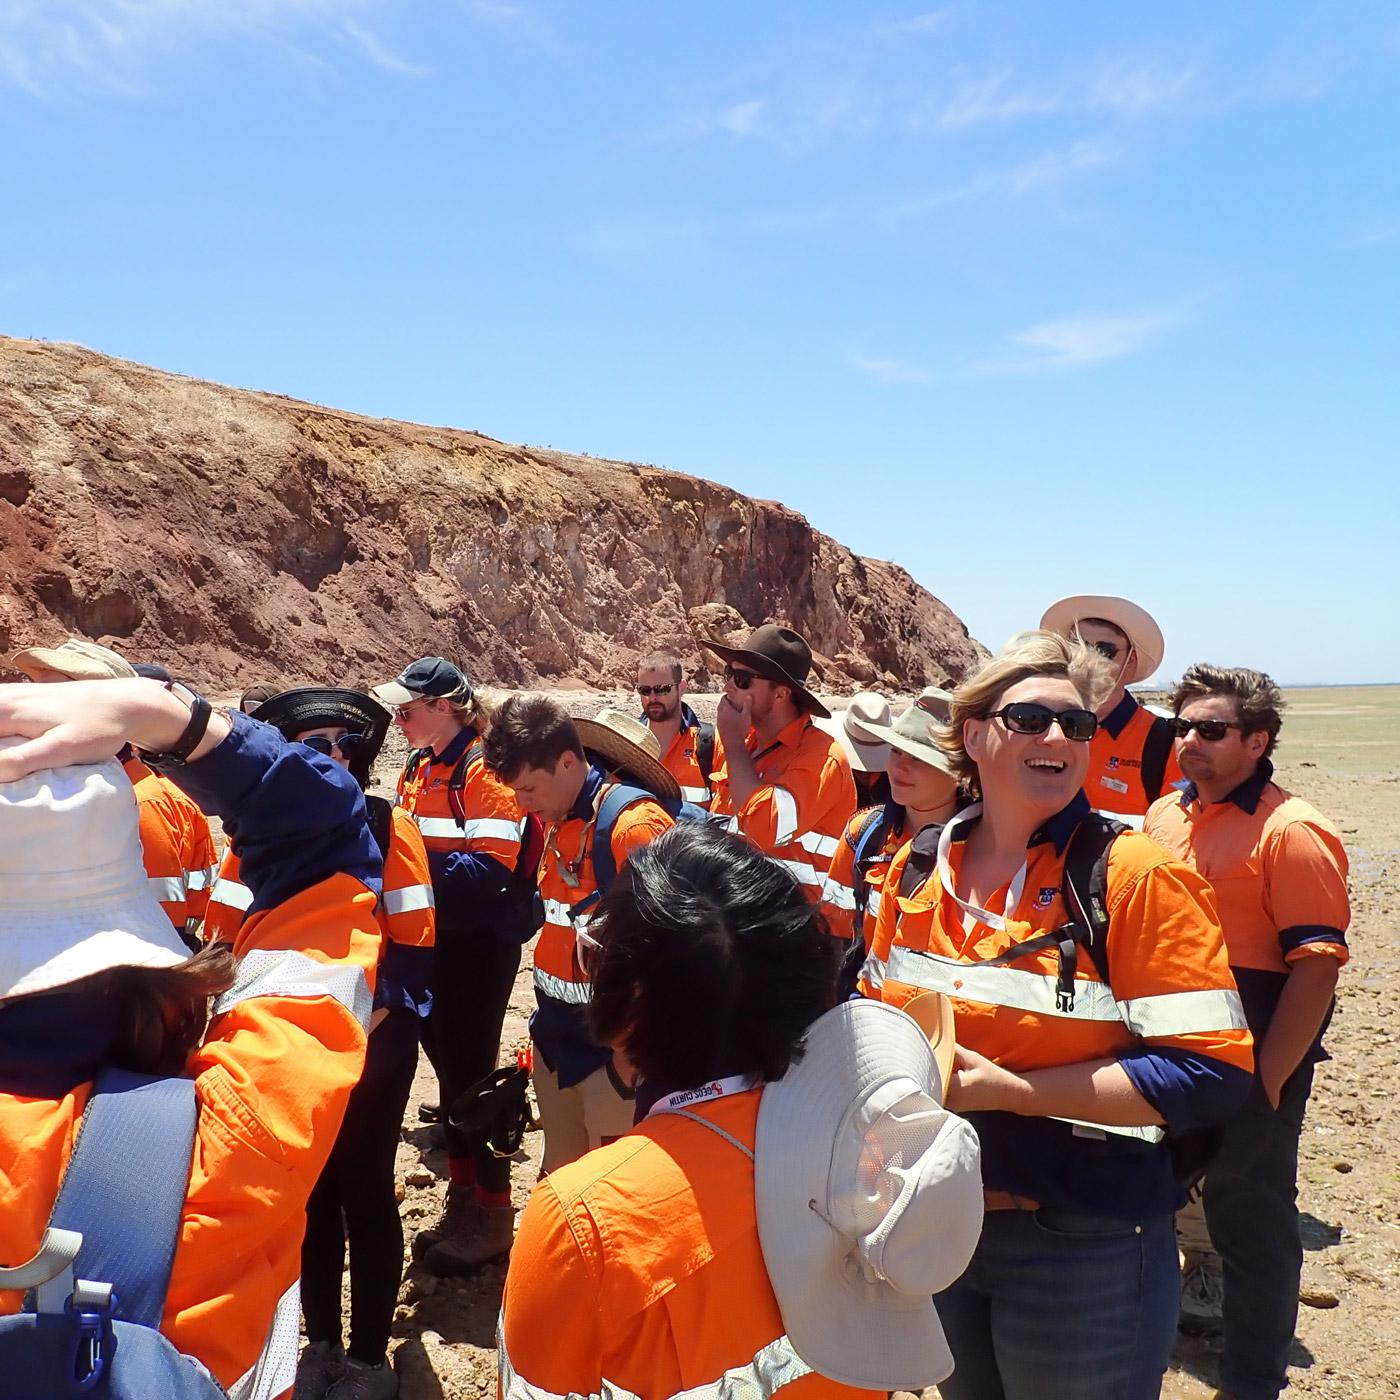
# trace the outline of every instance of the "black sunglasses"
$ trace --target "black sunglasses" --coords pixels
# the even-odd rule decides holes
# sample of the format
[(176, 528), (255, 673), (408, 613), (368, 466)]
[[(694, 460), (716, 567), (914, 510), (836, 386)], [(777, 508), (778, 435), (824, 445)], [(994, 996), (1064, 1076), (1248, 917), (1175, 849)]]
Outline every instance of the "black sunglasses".
[(310, 735), (300, 741), (308, 747), (325, 756), (330, 756), (337, 748), (343, 757), (350, 760), (368, 744), (367, 736), (361, 733), (350, 732), (335, 740), (323, 735)]
[(1120, 649), (1117, 644), (1101, 640), (1090, 643), (1093, 649), (1110, 661), (1116, 660)]
[(724, 668), (724, 677), (726, 681), (732, 680), (736, 687), (741, 690), (748, 690), (755, 679), (759, 678), (759, 673), (752, 670), (734, 667), (727, 664)]
[(1078, 742), (1086, 742), (1092, 739), (1097, 729), (1097, 717), (1090, 711), (1083, 709), (1069, 709), (1057, 712), (1044, 705), (1031, 702), (1018, 702), (1006, 705), (1000, 710), (992, 713), (988, 718), (1000, 718), (1009, 731), (1029, 735), (1041, 735), (1048, 731), (1052, 722), (1058, 723), (1065, 738)]
[(674, 688), (674, 683), (669, 683), (662, 685), (638, 685), (636, 689), (638, 694), (644, 698), (653, 695), (662, 696), (670, 694)]
[(1177, 716), (1172, 719), (1171, 723), (1177, 738), (1185, 739), (1194, 727), (1202, 740), (1213, 743), (1222, 740), (1230, 729), (1244, 731), (1244, 726), (1237, 722), (1229, 722), (1211, 719), (1190, 720)]

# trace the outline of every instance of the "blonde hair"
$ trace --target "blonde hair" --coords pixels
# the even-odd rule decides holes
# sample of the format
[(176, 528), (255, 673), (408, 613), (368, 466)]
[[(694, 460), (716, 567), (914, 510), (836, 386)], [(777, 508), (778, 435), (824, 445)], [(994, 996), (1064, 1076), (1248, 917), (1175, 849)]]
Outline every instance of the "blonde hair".
[(483, 737), (489, 729), (502, 698), (500, 693), (489, 687), (477, 687), (469, 690), (463, 699), (460, 693), (443, 697), (461, 727), (473, 725)]
[(962, 733), (965, 720), (986, 718), (999, 707), (1000, 697), (1011, 687), (1031, 677), (1049, 677), (1070, 680), (1086, 708), (1093, 710), (1112, 692), (1114, 681), (1110, 662), (1086, 643), (1044, 630), (1023, 632), (1012, 638), (1002, 650), (952, 691), (949, 728), (940, 737), (940, 743), (949, 756), (960, 782), (975, 794), (981, 794), (977, 767), (966, 751)]

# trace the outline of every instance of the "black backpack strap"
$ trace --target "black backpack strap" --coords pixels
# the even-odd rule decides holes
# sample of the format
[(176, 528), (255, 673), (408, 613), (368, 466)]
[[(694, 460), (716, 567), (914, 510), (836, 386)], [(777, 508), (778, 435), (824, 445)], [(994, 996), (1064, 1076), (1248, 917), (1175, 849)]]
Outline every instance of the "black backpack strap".
[(716, 746), (716, 732), (713, 724), (701, 722), (697, 730), (695, 744), (695, 755), (707, 785), (713, 772)]
[(1168, 761), (1172, 752), (1175, 739), (1175, 731), (1172, 721), (1160, 715), (1155, 715), (1141, 754), (1141, 778), (1148, 800), (1153, 802), (1161, 795)]
[(465, 828), (466, 816), (464, 793), (467, 773), (472, 763), (483, 754), (484, 746), (481, 738), (476, 738), (469, 745), (455, 765), (449, 778), (448, 791), (449, 808), (460, 829)]
[(392, 804), (382, 797), (366, 794), (365, 800), (367, 823), (371, 834), (379, 850), (382, 859), (387, 857), (392, 837)]
[(1062, 883), (1062, 896), (1070, 922), (1066, 927), (1074, 930), (1076, 943), (1085, 948), (1105, 983), (1111, 985), (1108, 951), (1109, 918), (1107, 900), (1107, 861), (1114, 840), (1129, 827), (1096, 812), (1090, 812), (1071, 835), (1065, 859)]
[(936, 869), (938, 848), (943, 828), (942, 823), (934, 823), (921, 829), (914, 837), (901, 877), (898, 893), (901, 898), (911, 898)]
[(423, 760), (427, 750), (423, 749), (416, 749), (410, 752), (405, 762), (401, 782), (405, 784), (411, 781), (416, 774), (419, 767)]
[(154, 1329), (159, 1329), (188, 1186), (198, 1107), (194, 1081), (183, 1077), (157, 1077), (108, 1068), (97, 1078), (52, 1214), (50, 1226), (81, 1232), (83, 1241), (74, 1266), (74, 1277), (113, 1286), (115, 1317)]

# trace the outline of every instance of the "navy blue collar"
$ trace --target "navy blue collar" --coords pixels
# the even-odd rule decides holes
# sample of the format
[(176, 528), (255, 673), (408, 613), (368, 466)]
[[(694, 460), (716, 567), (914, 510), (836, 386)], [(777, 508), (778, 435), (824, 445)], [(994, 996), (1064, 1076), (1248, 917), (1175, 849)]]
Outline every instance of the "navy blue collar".
[(598, 791), (606, 780), (606, 774), (597, 765), (591, 764), (577, 798), (567, 814), (566, 819), (590, 820), (593, 814), (593, 807)]
[[(1252, 815), (1256, 812), (1265, 788), (1273, 780), (1274, 768), (1269, 758), (1259, 759), (1254, 773), (1235, 787), (1220, 801), (1233, 803), (1247, 814)], [(1181, 806), (1186, 807), (1198, 800), (1198, 789), (1192, 780), (1184, 780), (1175, 785), (1181, 792)]]
[(457, 735), (453, 737), (440, 753), (430, 750), (434, 761), (455, 765), (478, 735), (474, 725), (467, 725), (462, 728)]
[(1044, 823), (1031, 837), (1028, 846), (1032, 847), (1048, 840), (1053, 843), (1056, 855), (1063, 855), (1075, 830), (1091, 811), (1089, 800), (1081, 789), (1068, 804)]
[(1099, 726), (1107, 731), (1113, 739), (1119, 738), (1140, 707), (1131, 693), (1125, 690), (1124, 696), (1108, 715), (1099, 720)]

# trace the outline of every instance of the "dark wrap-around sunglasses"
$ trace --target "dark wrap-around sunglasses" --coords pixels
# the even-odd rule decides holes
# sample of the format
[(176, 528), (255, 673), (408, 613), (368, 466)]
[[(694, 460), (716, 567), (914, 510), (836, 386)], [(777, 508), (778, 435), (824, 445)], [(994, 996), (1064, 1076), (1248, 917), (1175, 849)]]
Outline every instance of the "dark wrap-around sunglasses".
[(1016, 702), (990, 714), (987, 718), (1000, 718), (1007, 729), (1016, 733), (1028, 735), (1042, 735), (1048, 731), (1052, 722), (1058, 723), (1065, 738), (1077, 742), (1086, 742), (1092, 739), (1097, 729), (1098, 719), (1091, 711), (1077, 708), (1057, 712), (1042, 704), (1031, 702)]
[(323, 735), (311, 735), (299, 741), (315, 751), (329, 757), (337, 748), (341, 755), (348, 760), (352, 759), (366, 747), (368, 741), (366, 735), (352, 731), (335, 740)]
[(1237, 722), (1229, 722), (1212, 719), (1190, 720), (1178, 716), (1172, 719), (1171, 723), (1177, 738), (1185, 739), (1194, 727), (1201, 740), (1208, 742), (1219, 742), (1231, 728), (1244, 732), (1244, 726)]

